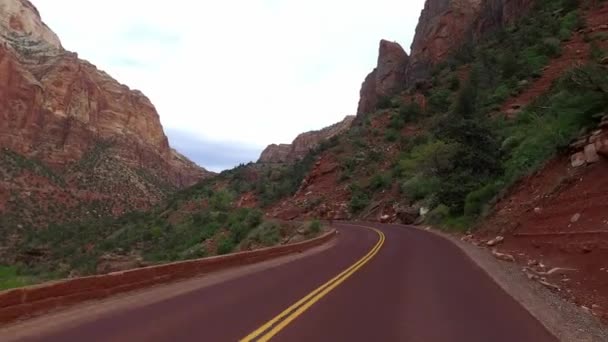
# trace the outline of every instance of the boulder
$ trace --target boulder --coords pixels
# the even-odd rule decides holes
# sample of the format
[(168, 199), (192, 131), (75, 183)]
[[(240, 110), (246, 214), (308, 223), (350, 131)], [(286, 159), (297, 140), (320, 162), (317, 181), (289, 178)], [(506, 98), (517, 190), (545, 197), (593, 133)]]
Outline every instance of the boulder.
[(495, 250), (493, 250), (492, 253), (493, 256), (498, 259), (504, 261), (511, 262), (515, 262), (515, 258), (512, 255), (504, 253), (501, 253)]
[(498, 236), (493, 239), (490, 240), (485, 244), (490, 247), (495, 246), (503, 242), (504, 241), (504, 237), (500, 236)]
[(574, 154), (573, 154), (570, 159), (571, 161), (571, 166), (575, 168), (577, 168), (586, 164), (586, 160), (585, 155), (583, 152), (579, 152)]
[(401, 207), (397, 209), (396, 214), (401, 223), (406, 224), (414, 224), (417, 220), (419, 217), (419, 209), (411, 207)]
[(595, 163), (599, 161), (599, 157), (596, 150), (595, 145), (596, 144), (588, 144), (585, 148), (584, 150), (585, 160), (587, 163)]

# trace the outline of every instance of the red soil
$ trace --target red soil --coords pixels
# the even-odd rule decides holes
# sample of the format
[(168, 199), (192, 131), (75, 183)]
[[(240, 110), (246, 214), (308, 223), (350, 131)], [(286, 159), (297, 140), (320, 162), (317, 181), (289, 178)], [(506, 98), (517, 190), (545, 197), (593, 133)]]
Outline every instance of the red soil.
[(555, 267), (572, 268), (576, 270), (562, 275), (547, 276), (549, 281), (560, 286), (564, 296), (578, 304), (591, 308), (593, 304), (600, 305), (604, 320), (608, 318), (608, 180), (605, 176), (608, 172), (608, 161), (603, 160), (596, 164), (580, 169), (569, 168), (567, 158), (553, 160), (545, 168), (517, 185), (507, 197), (497, 205), (496, 210), (483, 224), (479, 237), (487, 238), (499, 234), (506, 236), (504, 244), (499, 247), (500, 251), (513, 254), (522, 265), (526, 265), (531, 260), (536, 260), (546, 265), (548, 269)]

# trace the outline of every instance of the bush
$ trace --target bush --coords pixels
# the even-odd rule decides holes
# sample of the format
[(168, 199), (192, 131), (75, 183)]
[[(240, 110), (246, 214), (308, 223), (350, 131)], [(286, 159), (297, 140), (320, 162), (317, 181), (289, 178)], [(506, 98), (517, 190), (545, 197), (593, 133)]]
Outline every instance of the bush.
[(429, 97), (428, 102), (428, 107), (430, 112), (438, 114), (439, 113), (444, 113), (448, 111), (451, 104), (450, 96), (451, 98), (451, 92), (445, 89), (435, 89)]
[(440, 224), (450, 216), (450, 208), (445, 205), (441, 204), (435, 208), (428, 213), (425, 217), (425, 222), (429, 223), (430, 224)]
[(452, 75), (449, 80), (449, 89), (453, 91), (457, 91), (460, 87), (460, 80), (458, 77), (458, 75)]
[(391, 175), (388, 173), (378, 173), (371, 178), (369, 186), (372, 190), (377, 191), (386, 188), (391, 185), (392, 181)]
[(369, 205), (370, 199), (366, 192), (357, 185), (353, 185), (351, 188), (351, 193), (350, 208), (351, 212), (355, 214), (360, 212), (364, 209)]
[(547, 38), (543, 40), (543, 44), (541, 46), (541, 50), (544, 55), (551, 57), (555, 57), (560, 55), (561, 53), (561, 43), (560, 39), (556, 38)]
[(424, 199), (435, 193), (440, 189), (441, 183), (439, 179), (435, 177), (429, 176), (416, 175), (408, 180), (402, 184), (402, 190), (408, 198), (415, 201)]
[(492, 183), (483, 187), (468, 194), (465, 201), (464, 213), (466, 216), (473, 217), (478, 215), (482, 213), (486, 205), (495, 197), (498, 192), (505, 184), (499, 183)]
[(408, 103), (401, 106), (399, 112), (399, 117), (405, 122), (414, 122), (420, 118), (422, 114), (422, 110), (420, 106), (417, 102), (413, 101)]
[(231, 253), (234, 249), (235, 245), (232, 239), (230, 238), (224, 237), (226, 238), (222, 238), (218, 244), (217, 251), (218, 255), (223, 255)]
[(389, 128), (385, 133), (385, 140), (388, 142), (395, 142), (398, 140), (399, 136), (399, 132), (392, 128)]
[(393, 105), (392, 101), (390, 97), (383, 97), (378, 100), (377, 107), (379, 109), (388, 109), (392, 107)]
[(322, 226), (320, 221), (318, 220), (313, 220), (309, 225), (309, 229), (312, 234), (315, 235), (319, 234), (321, 231)]

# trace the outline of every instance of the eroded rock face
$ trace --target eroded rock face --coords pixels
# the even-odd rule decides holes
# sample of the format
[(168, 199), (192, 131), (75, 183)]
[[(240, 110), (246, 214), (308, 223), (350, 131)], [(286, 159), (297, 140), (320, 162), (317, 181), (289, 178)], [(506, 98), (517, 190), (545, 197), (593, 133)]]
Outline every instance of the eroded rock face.
[(343, 121), (317, 131), (313, 131), (300, 134), (291, 144), (273, 144), (268, 146), (262, 153), (258, 161), (261, 163), (288, 163), (296, 161), (304, 157), (308, 152), (316, 147), (321, 143), (349, 129), (355, 117), (353, 116), (347, 116)]
[(442, 61), (466, 40), (468, 35), (472, 33), (471, 29), (478, 16), (483, 0), (427, 0), (422, 11), (411, 48), (411, 61), (408, 72), (408, 80), (411, 84), (428, 76), (430, 67)]
[(5, 39), (11, 36), (27, 36), (36, 41), (42, 41), (56, 48), (61, 48), (61, 44), (59, 39), (56, 34), (49, 29), (42, 21), (39, 13), (35, 7), (27, 0), (2, 0), (0, 3), (0, 27), (9, 29), (11, 30), (2, 29), (0, 33), (4, 36), (8, 33), (8, 37), (4, 37)]
[(477, 38), (483, 33), (504, 26), (522, 15), (530, 6), (533, 2), (533, 0), (485, 0), (482, 5), (479, 16), (475, 23), (475, 34)]
[(265, 148), (260, 157), (258, 162), (265, 163), (283, 163), (287, 161), (290, 157), (290, 153), (292, 152), (292, 144), (271, 144)]
[(64, 50), (58, 38), (41, 20), (37, 10), (27, 0), (0, 0), (0, 146), (30, 157), (35, 157), (57, 168), (65, 167), (79, 160), (88, 151), (101, 141), (111, 141), (116, 156), (136, 168), (143, 168), (179, 187), (189, 185), (206, 176), (207, 172), (171, 149), (160, 122), (158, 114), (149, 99), (139, 92), (119, 83), (107, 74), (86, 61), (79, 59), (76, 54)]
[(409, 59), (408, 55), (398, 43), (381, 40), (379, 48), (379, 54), (377, 66), (366, 78), (361, 88), (360, 95), (360, 100), (358, 108), (357, 115), (362, 115), (368, 113), (373, 112), (376, 108), (380, 99), (396, 94), (399, 91), (405, 89), (406, 83), (406, 70), (408, 65)]

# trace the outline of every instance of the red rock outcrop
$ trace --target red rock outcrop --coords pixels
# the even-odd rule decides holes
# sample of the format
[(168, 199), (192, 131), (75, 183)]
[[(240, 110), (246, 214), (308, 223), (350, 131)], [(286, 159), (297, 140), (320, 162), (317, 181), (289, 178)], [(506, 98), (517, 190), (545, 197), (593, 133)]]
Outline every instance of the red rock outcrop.
[(475, 33), (477, 37), (490, 30), (498, 28), (507, 24), (519, 17), (528, 9), (533, 2), (533, 0), (485, 0), (482, 6), (478, 18), (475, 23)]
[(350, 128), (355, 117), (353, 116), (348, 116), (340, 122), (317, 131), (313, 131), (300, 134), (291, 144), (274, 144), (270, 145), (262, 152), (258, 162), (263, 163), (287, 163), (296, 161), (302, 158), (311, 150), (318, 146), (320, 143), (344, 132)]
[(472, 32), (471, 29), (478, 16), (483, 0), (427, 0), (420, 17), (413, 42), (411, 46), (411, 58), (408, 73), (408, 81), (412, 84), (416, 81), (425, 78), (428, 74), (430, 66), (434, 65), (444, 60), (447, 56), (464, 43)]
[(93, 65), (78, 58), (77, 54), (65, 51), (56, 35), (43, 23), (37, 10), (26, 0), (3, 0), (0, 4), (0, 146), (30, 157), (35, 157), (58, 169), (64, 168), (80, 160), (86, 152), (93, 148), (100, 142), (112, 141), (112, 149), (118, 159), (136, 168), (142, 168), (178, 187), (187, 186), (208, 175), (206, 171), (171, 149), (160, 122), (158, 114), (149, 99), (140, 92), (121, 84)]
[(374, 111), (382, 98), (394, 95), (399, 91), (405, 89), (406, 83), (406, 70), (408, 65), (409, 59), (408, 55), (398, 43), (381, 40), (379, 48), (379, 55), (376, 68), (368, 75), (362, 85), (360, 93), (360, 99), (357, 112), (357, 115), (362, 115)]

